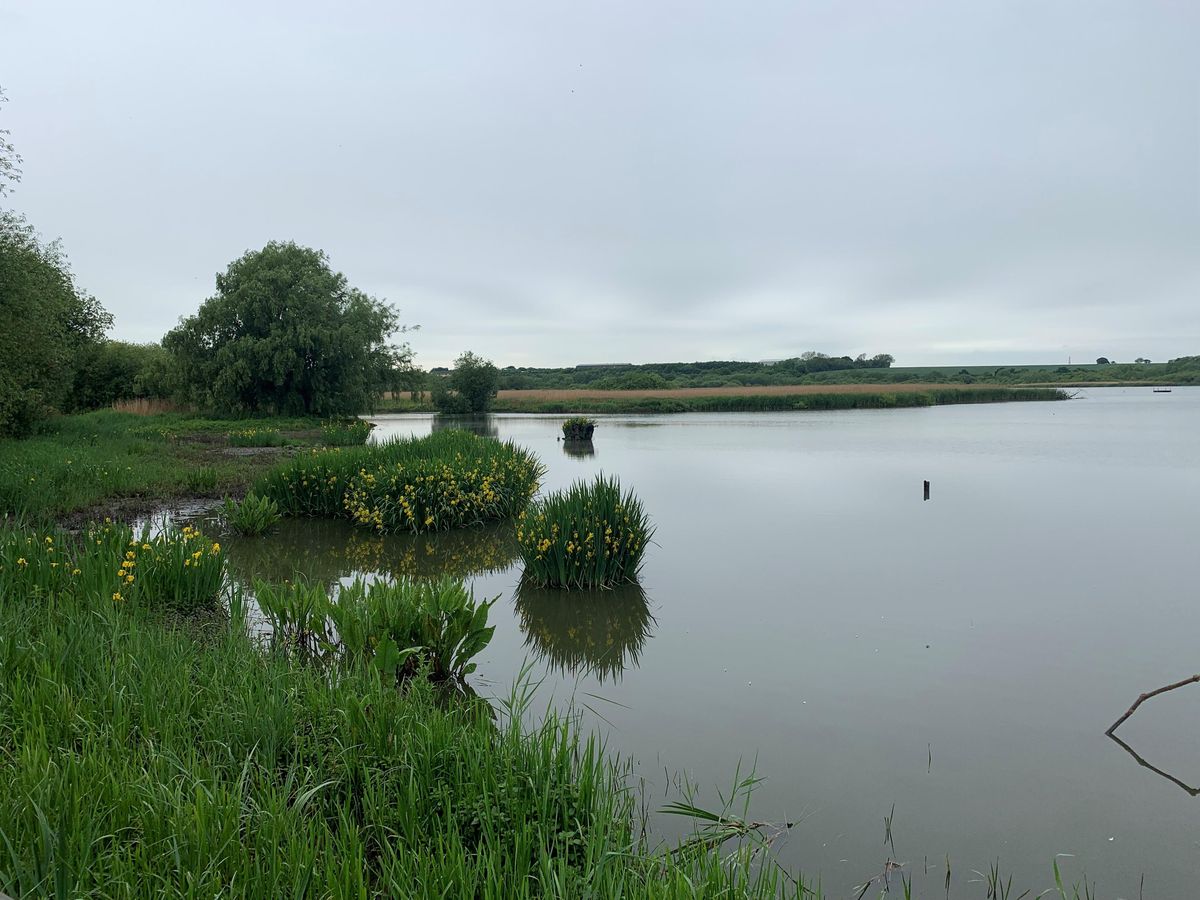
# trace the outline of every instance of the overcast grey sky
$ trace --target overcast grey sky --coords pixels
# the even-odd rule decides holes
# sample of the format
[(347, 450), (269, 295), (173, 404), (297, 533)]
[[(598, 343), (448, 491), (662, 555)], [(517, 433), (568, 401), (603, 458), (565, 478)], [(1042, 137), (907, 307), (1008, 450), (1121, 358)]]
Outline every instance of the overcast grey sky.
[(214, 274), (247, 249), (281, 238), (323, 248), (354, 285), (400, 306), (421, 366), (444, 364), (468, 347), (506, 365), (794, 356), (803, 351), (893, 353), (902, 364), (1165, 358), (1200, 351), (1200, 8), (1198, 2), (1026, 2), (979, 0), (856, 2), (683, 2), (551, 0), (544, 2), (73, 2), (0, 0), (0, 82), (10, 97), (0, 116), (25, 160), (23, 181), (7, 200), (49, 237), (61, 237), (80, 281), (116, 315), (115, 337), (154, 341), (212, 292)]

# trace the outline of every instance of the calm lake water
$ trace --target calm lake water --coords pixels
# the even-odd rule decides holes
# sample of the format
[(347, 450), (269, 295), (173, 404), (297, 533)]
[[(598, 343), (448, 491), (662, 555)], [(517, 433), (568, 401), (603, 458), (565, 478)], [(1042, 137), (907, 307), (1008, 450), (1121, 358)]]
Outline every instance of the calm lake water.
[[(295, 523), (273, 538), (231, 545), (234, 569), (288, 573), (299, 567), (333, 580), (364, 573), (452, 571), (472, 577), (477, 596), (500, 596), (492, 615), (498, 630), (472, 681), (482, 694), (504, 695), (526, 659), (533, 660), (547, 701), (590, 707), (584, 719), (635, 764), (653, 801), (679, 798), (671, 784), (681, 774), (700, 786), (699, 805), (717, 806), (716, 789), (729, 787), (739, 763), (767, 778), (752, 796), (754, 818), (799, 823), (776, 845), (779, 859), (841, 898), (881, 871), (888, 856), (883, 819), (893, 811), (894, 856), (913, 873), (915, 896), (943, 896), (947, 856), (953, 871), (952, 897), (984, 897), (979, 874), (997, 860), (1018, 890), (1050, 888), (1055, 855), (1067, 881), (1088, 877), (1101, 897), (1181, 898), (1200, 895), (1200, 799), (1139, 762), (1103, 733), (1140, 693), (1199, 672), (1200, 388), (1176, 388), (1170, 395), (1132, 388), (1091, 390), (1074, 402), (808, 413), (600, 417), (592, 455), (556, 442), (562, 417), (496, 416), (475, 427), (534, 449), (548, 465), (546, 489), (605, 472), (637, 490), (658, 528), (639, 589), (568, 604), (552, 593), (515, 594), (521, 571), (508, 529), (494, 528), (436, 538), (381, 538), (335, 523)], [(1118, 733), (1131, 749), (1168, 775), (1200, 788), (1200, 685), (1152, 699)], [(377, 438), (424, 433), (446, 424), (428, 416), (378, 417)], [(660, 819), (663, 834), (675, 834), (686, 822)], [(932, 499), (922, 500), (922, 480), (932, 481)]]

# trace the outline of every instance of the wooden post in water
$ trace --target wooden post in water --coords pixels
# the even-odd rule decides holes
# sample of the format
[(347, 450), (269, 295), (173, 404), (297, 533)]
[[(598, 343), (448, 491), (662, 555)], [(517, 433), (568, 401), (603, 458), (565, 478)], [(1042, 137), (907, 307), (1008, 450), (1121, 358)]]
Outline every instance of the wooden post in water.
[(924, 480), (923, 485), (923, 499), (926, 501), (930, 500), (930, 480)]

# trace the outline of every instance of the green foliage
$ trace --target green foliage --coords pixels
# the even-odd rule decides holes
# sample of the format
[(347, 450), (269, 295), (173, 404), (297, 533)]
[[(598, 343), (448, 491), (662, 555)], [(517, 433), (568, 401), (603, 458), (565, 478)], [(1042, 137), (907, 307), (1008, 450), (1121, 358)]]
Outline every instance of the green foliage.
[(138, 534), (128, 526), (108, 523), (91, 526), (77, 537), (56, 529), (42, 533), (31, 529), (17, 528), (0, 529), (0, 608), (6, 603), (63, 595), (100, 597), (111, 603), (134, 603), (150, 608), (166, 608), (188, 612), (213, 605), (224, 585), (224, 556), (220, 546), (189, 526), (153, 534), (147, 528)]
[(440, 412), (455, 414), (481, 413), (490, 409), (497, 392), (499, 373), (493, 363), (467, 350), (457, 358), (453, 369), (447, 378), (436, 378), (432, 390), (433, 403)]
[(324, 253), (288, 242), (271, 242), (259, 251), (248, 252), (216, 277), (216, 294), (204, 302), (197, 314), (184, 320), (163, 339), (164, 346), (176, 356), (186, 398), (226, 413), (258, 412), (323, 416), (355, 414), (369, 407), (381, 392), (391, 387), (410, 360), (409, 348), (387, 343), (400, 328), (394, 308), (348, 285), (345, 276), (332, 270)]
[(341, 420), (328, 421), (322, 425), (322, 442), (329, 446), (358, 446), (366, 443), (373, 427), (372, 423), (361, 419)]
[(0, 212), (0, 331), (0, 436), (29, 434), (40, 420), (69, 406), (78, 358), (101, 339), (104, 332), (111, 324), (111, 318), (95, 299), (78, 288), (58, 242), (44, 244), (24, 219), (9, 212)]
[(285, 515), (344, 518), (382, 532), (407, 531), (439, 531), (515, 516), (535, 493), (544, 470), (534, 455), (522, 448), (460, 431), (441, 431), (424, 438), (392, 441), (363, 447), (323, 450), (300, 455), (276, 467), (260, 480), (255, 492), (276, 501)]
[(219, 481), (218, 471), (212, 466), (203, 465), (187, 470), (184, 477), (184, 484), (189, 493), (200, 495), (211, 494), (216, 488)]
[(69, 407), (73, 410), (97, 409), (121, 400), (155, 397), (169, 397), (173, 391), (170, 355), (158, 344), (137, 344), (111, 340), (104, 340), (86, 345), (77, 355), (73, 384), (69, 398)]
[(253, 427), (230, 432), (228, 436), (228, 442), (230, 446), (246, 448), (273, 447), (282, 446), (287, 442), (277, 429)]
[(636, 825), (638, 797), (626, 784), (627, 767), (606, 754), (599, 741), (581, 738), (574, 722), (550, 712), (532, 732), (522, 729), (528, 703), (518, 691), (504, 704), (499, 725), (478, 705), (450, 702), (426, 679), (409, 679), (400, 692), (369, 665), (344, 665), (336, 678), (285, 653), (261, 653), (242, 628), (207, 625), (202, 636), (194, 626), (164, 627), (161, 618), (91, 592), (57, 594), (46, 603), (4, 593), (0, 610), (0, 732), (14, 752), (0, 753), (0, 890), (12, 896), (123, 897), (239, 896), (247, 898), (405, 896), (431, 888), (446, 897), (583, 897), (806, 896), (802, 886), (787, 885), (772, 867), (755, 867), (748, 852), (652, 853)]
[(222, 507), (223, 518), (227, 526), (237, 533), (244, 536), (261, 536), (269, 532), (279, 523), (281, 516), (277, 505), (272, 499), (249, 494), (241, 501), (236, 501), (229, 497), (225, 498)]
[(271, 624), (273, 645), (301, 651), (309, 658), (341, 663), (364, 663), (395, 683), (423, 670), (438, 681), (463, 678), (476, 669), (471, 659), (485, 648), (496, 629), (487, 625), (488, 612), (495, 601), (477, 603), (462, 582), (445, 577), (435, 580), (406, 580), (366, 583), (359, 579), (339, 589), (332, 599), (323, 587), (302, 581), (278, 586), (258, 580), (254, 586), (256, 600)]
[(653, 535), (654, 529), (633, 491), (622, 494), (618, 480), (599, 476), (591, 483), (577, 482), (564, 491), (554, 492), (537, 501), (519, 517), (517, 533), (525, 566), (525, 577), (533, 586), (573, 589), (609, 587), (637, 580), (646, 547)]
[[(11, 185), (19, 181), (21, 175), (20, 166), (22, 159), (9, 139), (10, 131), (6, 129), (0, 129), (0, 197), (5, 196)], [(8, 101), (0, 87), (0, 105)]]

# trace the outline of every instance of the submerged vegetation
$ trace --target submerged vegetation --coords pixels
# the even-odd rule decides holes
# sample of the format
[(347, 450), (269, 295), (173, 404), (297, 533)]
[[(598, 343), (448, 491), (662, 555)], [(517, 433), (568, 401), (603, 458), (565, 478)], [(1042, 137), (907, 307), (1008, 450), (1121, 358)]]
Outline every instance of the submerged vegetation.
[(609, 587), (637, 580), (646, 547), (652, 537), (654, 529), (638, 498), (630, 491), (623, 494), (618, 480), (599, 476), (592, 483), (577, 482), (564, 491), (554, 492), (537, 501), (519, 517), (517, 534), (525, 567), (525, 577), (533, 586), (575, 589)]
[(381, 532), (444, 530), (509, 518), (521, 511), (536, 492), (544, 468), (534, 455), (510, 442), (502, 443), (460, 431), (442, 431), (424, 438), (404, 439), (350, 449), (316, 451), (295, 457), (262, 477), (255, 492), (275, 501), (286, 515), (343, 518)]

